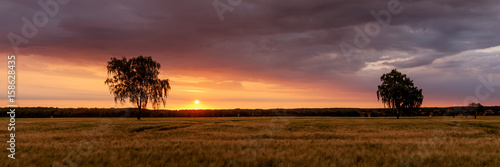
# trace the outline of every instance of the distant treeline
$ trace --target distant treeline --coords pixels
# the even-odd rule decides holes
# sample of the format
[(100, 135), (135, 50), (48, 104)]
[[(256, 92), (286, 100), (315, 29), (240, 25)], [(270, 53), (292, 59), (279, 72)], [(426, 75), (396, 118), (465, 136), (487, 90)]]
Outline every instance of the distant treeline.
[[(348, 108), (299, 108), (295, 109), (238, 109), (186, 110), (143, 110), (142, 116), (145, 117), (251, 117), (274, 116), (323, 116), (346, 117), (373, 117), (396, 116), (395, 110), (386, 108), (370, 109)], [(16, 109), (16, 118), (29, 118), (74, 117), (132, 117), (136, 116), (137, 108), (64, 108), (42, 107), (23, 107)], [(470, 111), (474, 109), (469, 107), (447, 107), (445, 108), (422, 108), (412, 113), (408, 113), (404, 116), (427, 116), (431, 115), (435, 116), (452, 115), (469, 115)], [(486, 115), (500, 115), (500, 106), (494, 106), (490, 107), (485, 107), (485, 111), (478, 113), (479, 116)], [(8, 108), (0, 108), (1, 112), (0, 117), (7, 117)]]

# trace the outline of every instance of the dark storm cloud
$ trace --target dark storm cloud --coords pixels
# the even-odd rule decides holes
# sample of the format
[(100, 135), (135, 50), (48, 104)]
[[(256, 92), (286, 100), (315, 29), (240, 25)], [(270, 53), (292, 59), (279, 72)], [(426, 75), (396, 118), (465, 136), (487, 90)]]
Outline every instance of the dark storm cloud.
[[(353, 26), (363, 26), (374, 19), (370, 14), (371, 10), (385, 10), (389, 0), (371, 1), (366, 0), (350, 1), (247, 1), (236, 7), (233, 12), (225, 12), (225, 22), (219, 21), (211, 1), (189, 1), (149, 2), (119, 1), (73, 1), (62, 7), (57, 17), (51, 20), (51, 25), (41, 29), (40, 34), (25, 47), (28, 53), (30, 46), (56, 47), (87, 50), (91, 48), (106, 50), (147, 50), (151, 52), (184, 52), (192, 50), (204, 53), (213, 49), (225, 49), (227, 48), (215, 46), (219, 43), (244, 43), (251, 39), (255, 44), (265, 40), (275, 52), (265, 54), (282, 57), (283, 50), (297, 50), (310, 49), (310, 51), (296, 55), (285, 55), (293, 61), (300, 61), (320, 53), (338, 52), (337, 44), (343, 40), (351, 40), (354, 36)], [(466, 50), (496, 46), (500, 41), (494, 34), (498, 34), (498, 4), (494, 1), (450, 1), (424, 1), (402, 2), (404, 9), (401, 14), (393, 15), (390, 27), (384, 28), (379, 36), (374, 38), (368, 48), (387, 50), (395, 49), (408, 50), (423, 48), (435, 50), (449, 55)], [(22, 24), (19, 18), (23, 16), (32, 16), (35, 11), (41, 10), (35, 2), (7, 2), (12, 7), (2, 12), (9, 15), (0, 21), (9, 23), (2, 33), (17, 32)], [(232, 50), (243, 52), (261, 47), (244, 45), (249, 49), (233, 46)], [(221, 58), (225, 56), (231, 57), (235, 55), (217, 55)], [(7, 40), (2, 45), (8, 46)]]
[[(33, 38), (26, 44), (21, 45), (20, 54), (41, 54), (45, 56), (64, 57), (78, 55), (73, 59), (84, 59), (102, 62), (108, 60), (112, 56), (136, 56), (140, 54), (154, 57), (171, 69), (214, 71), (225, 73), (238, 74), (238, 79), (253, 78), (306, 81), (315, 80), (348, 85), (341, 75), (355, 73), (366, 67), (367, 63), (383, 60), (382, 55), (391, 59), (402, 55), (390, 55), (392, 51), (409, 53), (405, 60), (385, 63), (399, 68), (410, 68), (430, 65), (437, 59), (454, 55), (467, 50), (481, 49), (499, 45), (500, 23), (500, 2), (493, 0), (472, 1), (468, 0), (402, 1), (403, 11), (399, 14), (392, 15), (390, 25), (381, 28), (380, 34), (372, 38), (370, 43), (348, 62), (338, 46), (342, 42), (352, 43), (355, 34), (354, 27), (364, 28), (365, 24), (376, 21), (369, 11), (387, 10), (388, 0), (283, 0), (279, 1), (257, 0), (247, 0), (230, 11), (224, 13), (224, 21), (220, 21), (211, 0), (201, 1), (192, 0), (174, 1), (73, 1), (61, 7), (59, 13)], [(4, 34), (12, 32), (19, 34), (23, 23), (20, 18), (24, 16), (29, 18), (37, 11), (42, 10), (35, 1), (2, 1), (0, 22), (4, 23), (0, 31)], [(5, 37), (0, 44), (2, 50), (10, 49), (10, 43)], [(461, 65), (459, 61), (441, 65), (441, 68)]]

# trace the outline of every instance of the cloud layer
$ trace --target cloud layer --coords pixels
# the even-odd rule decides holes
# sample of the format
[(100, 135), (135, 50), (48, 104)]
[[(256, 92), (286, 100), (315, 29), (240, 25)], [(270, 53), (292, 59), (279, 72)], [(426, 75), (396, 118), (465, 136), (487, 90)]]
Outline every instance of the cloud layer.
[[(293, 0), (267, 1), (263, 0), (245, 1), (223, 14), (224, 20), (220, 20), (212, 1), (121, 1), (71, 1), (67, 4), (61, 5), (57, 14), (50, 18), (46, 26), (39, 28), (39, 32), (25, 44), (20, 44), (18, 55), (45, 57), (59, 60), (66, 65), (93, 66), (103, 65), (110, 57), (130, 57), (139, 55), (152, 56), (162, 64), (164, 72), (173, 77), (191, 76), (209, 78), (211, 82), (199, 86), (217, 90), (225, 88), (215, 83), (233, 84), (229, 88), (240, 89), (243, 82), (258, 82), (308, 90), (302, 94), (313, 93), (325, 98), (329, 97), (334, 101), (351, 94), (348, 99), (372, 104), (374, 97), (379, 76), (393, 68), (398, 68), (415, 80), (417, 86), (422, 87), (426, 96), (437, 105), (441, 102), (460, 104), (465, 96), (474, 95), (474, 90), (479, 83), (478, 76), (491, 74), (499, 80), (499, 49), (491, 48), (500, 45), (500, 21), (500, 2), (492, 0), (469, 1), (465, 0), (409, 1), (381, 0), (317, 0), (305, 1)], [(2, 1), (0, 22), (5, 23), (0, 30), (5, 35), (11, 32), (22, 35), (23, 16), (31, 20), (35, 12), (44, 10), (34, 1)], [(355, 40), (358, 34), (355, 29), (365, 30), (368, 24), (378, 24), (376, 19), (371, 13), (390, 9), (392, 4), (401, 7), (401, 12), (392, 15), (389, 23), (385, 26), (380, 25), (378, 34), (369, 37), (369, 43), (347, 58), (339, 45), (346, 43), (355, 46)], [(4, 37), (0, 42), (0, 49), (8, 54), (13, 52), (10, 41)], [(492, 104), (500, 95), (496, 92), (484, 102)], [(217, 0), (229, 5), (225, 0)]]

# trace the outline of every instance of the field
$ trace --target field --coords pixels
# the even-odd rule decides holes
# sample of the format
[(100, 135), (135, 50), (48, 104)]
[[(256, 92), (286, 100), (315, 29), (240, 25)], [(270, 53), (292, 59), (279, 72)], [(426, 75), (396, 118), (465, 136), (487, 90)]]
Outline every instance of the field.
[[(16, 160), (8, 159), (5, 147), (0, 160), (0, 166), (500, 166), (500, 117), (494, 116), (485, 117), (481, 116), (476, 120), (463, 117), (405, 117), (398, 120), (394, 118), (378, 118), (306, 117), (235, 117), (213, 118), (144, 118), (140, 122), (133, 118), (20, 118), (16, 120)], [(8, 140), (6, 128), (1, 128), (0, 132), (2, 140)], [(7, 118), (0, 118), (1, 123), (7, 125)]]

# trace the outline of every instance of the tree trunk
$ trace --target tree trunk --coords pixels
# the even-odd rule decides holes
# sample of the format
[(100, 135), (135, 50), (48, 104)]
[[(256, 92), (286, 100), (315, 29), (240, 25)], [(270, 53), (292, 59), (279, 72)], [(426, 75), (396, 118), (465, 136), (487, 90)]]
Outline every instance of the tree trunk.
[(139, 110), (137, 114), (137, 120), (140, 120), (141, 113), (142, 111), (140, 105), (138, 109)]
[(138, 104), (137, 107), (138, 105), (138, 110), (139, 110), (137, 114), (137, 120), (140, 120), (141, 112), (142, 114), (141, 106), (142, 102), (141, 104), (141, 99), (139, 96), (138, 100)]

